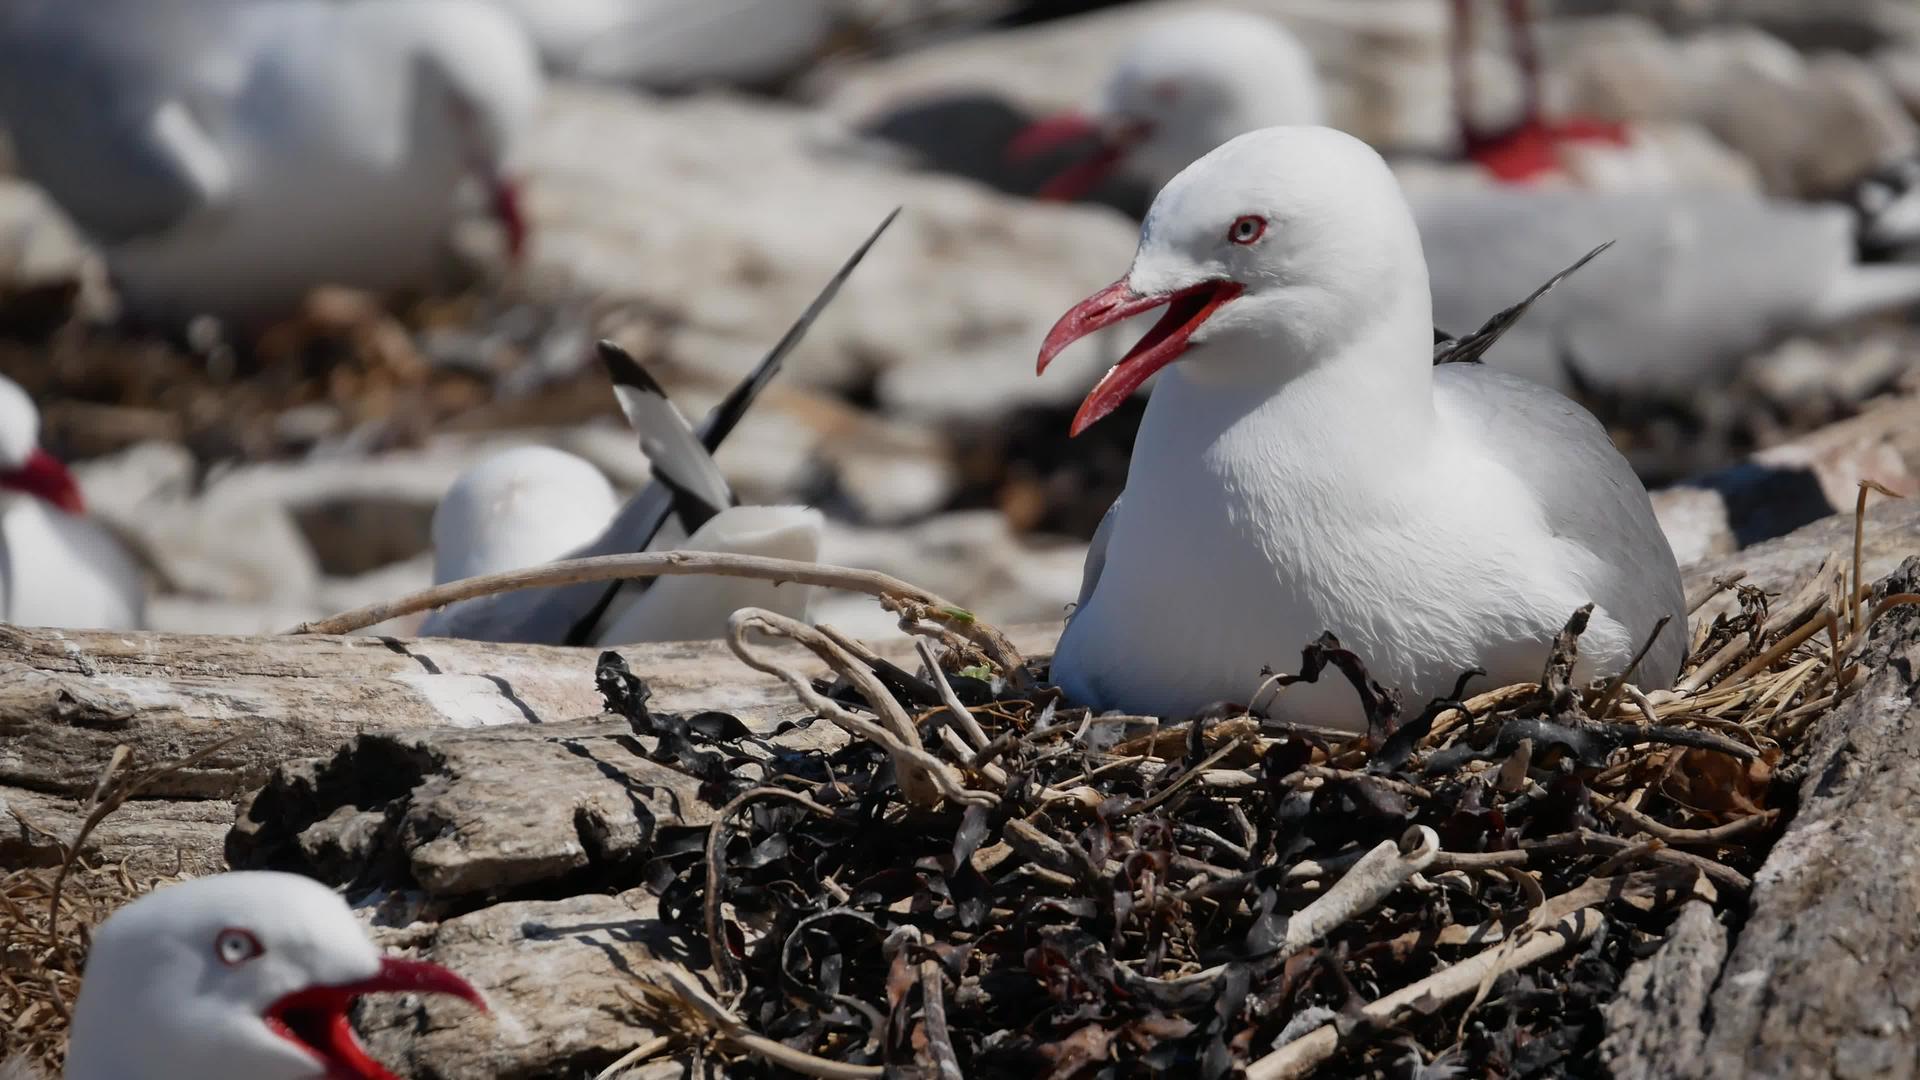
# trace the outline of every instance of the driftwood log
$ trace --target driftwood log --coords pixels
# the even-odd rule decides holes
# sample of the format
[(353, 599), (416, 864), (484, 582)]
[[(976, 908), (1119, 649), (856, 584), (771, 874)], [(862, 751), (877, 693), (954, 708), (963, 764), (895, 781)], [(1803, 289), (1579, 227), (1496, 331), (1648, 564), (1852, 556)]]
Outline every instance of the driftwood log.
[[(587, 1076), (657, 1036), (625, 997), (651, 968), (704, 969), (704, 944), (669, 931), (650, 892), (611, 881), (608, 868), (700, 841), (715, 812), (686, 775), (654, 764), (627, 722), (604, 716), (593, 676), (598, 651), (368, 638), (204, 638), (0, 630), (0, 797), (8, 810), (0, 862), (52, 861), (113, 745), (127, 743), (149, 765), (234, 735), (232, 745), (111, 816), (93, 840), (100, 854), (147, 872), (288, 866), (382, 896), (375, 920), (382, 938), (457, 967), (490, 996), (492, 1017), (424, 1023), (417, 1005), (377, 1005), (362, 1017), (375, 1049), (405, 1075), (462, 1078)], [(1687, 910), (1662, 948), (1635, 968), (1607, 1016), (1606, 1058), (1618, 1076), (1914, 1075), (1920, 1034), (1906, 1019), (1920, 994), (1920, 861), (1904, 820), (1920, 786), (1920, 761), (1909, 751), (1920, 725), (1920, 620), (1891, 616), (1875, 631), (1873, 678), (1825, 723), (1807, 767), (1798, 813), (1756, 881), (1744, 922), (1728, 929), (1703, 905)], [(791, 691), (711, 643), (619, 649), (663, 711), (727, 710), (763, 737), (766, 754), (802, 753), (842, 737), (822, 723), (799, 728)], [(1689, 592), (1700, 594), (1735, 567), (1761, 588), (1785, 590), (1854, 540), (1850, 513), (1689, 573)], [(1920, 507), (1890, 502), (1871, 512), (1862, 556), (1866, 580), (1881, 579), (1920, 548)], [(1015, 633), (1022, 650), (1045, 653), (1050, 627)], [(901, 638), (878, 650), (910, 667), (911, 647)], [(687, 1062), (659, 1061), (660, 1075), (682, 1075)]]

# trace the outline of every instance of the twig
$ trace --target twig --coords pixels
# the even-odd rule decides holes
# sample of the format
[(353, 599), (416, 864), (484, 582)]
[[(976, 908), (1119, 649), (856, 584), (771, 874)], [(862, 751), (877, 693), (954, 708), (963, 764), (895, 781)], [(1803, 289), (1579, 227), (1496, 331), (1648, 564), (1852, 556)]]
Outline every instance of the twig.
[[(1436, 832), (1425, 826), (1416, 826), (1399, 842), (1385, 840), (1361, 857), (1331, 888), (1288, 919), (1281, 952), (1287, 956), (1320, 939), (1339, 926), (1372, 909), (1414, 874), (1430, 866), (1441, 850)], [(1403, 853), (1402, 848), (1409, 841), (1417, 846)]]
[(780, 1067), (823, 1080), (880, 1080), (884, 1075), (883, 1067), (848, 1064), (806, 1053), (752, 1032), (744, 1022), (710, 996), (684, 972), (664, 966), (652, 972), (656, 985), (679, 1003), (697, 1013), (715, 1029), (716, 1036), (740, 1051), (761, 1057)]
[[(873, 673), (813, 627), (763, 609), (749, 608), (736, 611), (729, 621), (728, 644), (737, 657), (755, 670), (780, 678), (802, 699), (803, 703), (853, 735), (880, 744), (893, 759), (901, 790), (910, 804), (922, 809), (933, 809), (943, 796), (960, 803), (997, 804), (996, 795), (967, 789), (949, 765), (925, 750), (910, 719)], [(743, 636), (751, 629), (803, 644), (855, 685), (884, 720), (880, 725), (857, 715), (816, 690), (807, 676), (755, 654), (747, 645)]]
[(596, 1075), (594, 1080), (612, 1080), (629, 1068), (651, 1057), (670, 1046), (674, 1040), (672, 1036), (659, 1036), (641, 1044), (620, 1058)]
[[(1373, 1028), (1387, 1027), (1409, 1018), (1416, 1007), (1432, 1008), (1472, 993), (1490, 978), (1537, 963), (1591, 937), (1602, 923), (1600, 909), (1588, 906), (1531, 935), (1510, 950), (1504, 942), (1364, 1006), (1361, 1011)], [(1307, 1075), (1340, 1050), (1341, 1038), (1338, 1024), (1325, 1024), (1251, 1063), (1245, 1073), (1246, 1080), (1286, 1080)]]
[(931, 592), (881, 572), (811, 562), (719, 552), (677, 550), (673, 551), (610, 555), (562, 561), (506, 572), (463, 579), (293, 627), (288, 634), (348, 634), (398, 617), (498, 593), (600, 581), (683, 575), (725, 576), (835, 588), (875, 595), (888, 610), (910, 612), (914, 618), (941, 624), (982, 646), (993, 660), (1013, 670), (1023, 662), (1020, 654), (998, 630)]
[(930, 643), (925, 638), (916, 638), (915, 643), (916, 649), (930, 673), (930, 678), (941, 697), (946, 709), (967, 740), (972, 751), (977, 754), (985, 750), (990, 741), (976, 719), (960, 700), (944, 673)]
[(931, 955), (919, 963), (919, 977), (923, 1001), (924, 1028), (928, 1053), (934, 1063), (939, 1080), (964, 1080), (964, 1074), (959, 1064), (947, 1022), (945, 1006), (945, 977), (938, 959)]
[(1764, 828), (1771, 824), (1778, 815), (1777, 811), (1768, 810), (1715, 827), (1703, 829), (1687, 829), (1670, 826), (1632, 808), (1622, 801), (1596, 791), (1588, 793), (1595, 804), (1632, 826), (1664, 843), (1680, 846), (1721, 846), (1733, 839)]

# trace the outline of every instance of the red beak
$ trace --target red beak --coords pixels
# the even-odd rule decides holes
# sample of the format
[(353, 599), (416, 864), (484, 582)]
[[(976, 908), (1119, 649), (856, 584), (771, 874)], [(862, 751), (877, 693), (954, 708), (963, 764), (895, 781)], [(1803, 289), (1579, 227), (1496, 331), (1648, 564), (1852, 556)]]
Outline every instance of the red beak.
[(1223, 280), (1206, 281), (1171, 293), (1144, 296), (1133, 293), (1124, 278), (1081, 302), (1062, 316), (1048, 334), (1038, 356), (1037, 372), (1043, 374), (1050, 362), (1070, 344), (1097, 331), (1138, 314), (1162, 306), (1169, 308), (1154, 327), (1105, 375), (1087, 396), (1072, 422), (1069, 436), (1076, 436), (1114, 410), (1153, 374), (1185, 353), (1194, 332), (1220, 308), (1241, 294), (1243, 287), (1237, 283)]
[(366, 1053), (352, 1029), (347, 1010), (359, 995), (378, 992), (438, 993), (459, 997), (484, 1012), (487, 1006), (478, 991), (458, 975), (436, 964), (387, 956), (375, 977), (349, 984), (307, 988), (277, 1000), (265, 1013), (266, 1023), (281, 1036), (304, 1047), (326, 1066), (328, 1080), (397, 1080), (394, 1076)]
[(44, 450), (36, 448), (19, 469), (0, 472), (0, 489), (18, 491), (34, 495), (66, 512), (77, 515), (85, 512), (84, 502), (77, 483), (64, 465)]
[(522, 261), (530, 229), (524, 206), (522, 190), (518, 182), (505, 176), (496, 176), (489, 181), (490, 209), (503, 228), (510, 261), (517, 264)]
[(1017, 135), (1006, 147), (1006, 158), (1017, 163), (1085, 141), (1093, 140), (1097, 144), (1090, 154), (1047, 181), (1035, 196), (1045, 201), (1071, 201), (1084, 196), (1112, 174), (1134, 144), (1148, 132), (1144, 125), (1134, 125), (1116, 132), (1080, 114), (1063, 113), (1034, 122)]

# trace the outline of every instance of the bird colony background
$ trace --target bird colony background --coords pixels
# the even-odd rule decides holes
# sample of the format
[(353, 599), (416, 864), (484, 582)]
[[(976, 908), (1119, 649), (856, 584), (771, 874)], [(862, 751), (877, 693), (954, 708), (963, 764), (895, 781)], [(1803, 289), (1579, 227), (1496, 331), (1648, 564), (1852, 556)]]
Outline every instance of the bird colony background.
[[(1050, 321), (1126, 265), (1149, 181), (1121, 170), (1077, 203), (1033, 198), (1076, 152), (1009, 153), (1028, 121), (1093, 104), (1122, 50), (1156, 20), (1214, 5), (1276, 19), (1307, 48), (1331, 121), (1377, 145), (1413, 194), (1498, 190), (1502, 182), (1462, 154), (1458, 100), (1489, 130), (1521, 116), (1526, 85), (1503, 3), (1474, 7), (1464, 69), (1449, 63), (1461, 27), (1444, 0), (1243, 0), (1216, 5), (978, 0), (497, 3), (539, 52), (545, 82), (533, 84), (511, 47), (449, 38), (431, 49), (480, 51), (437, 91), (412, 83), (372, 9), (419, 7), (412, 0), (76, 6), (65, 33), (113, 35), (131, 7), (142, 27), (106, 52), (123, 69), (76, 92), (63, 37), (33, 37), (34, 1), (0, 17), (1, 81), (17, 148), (0, 163), (0, 366), (40, 407), (40, 443), (76, 475), (87, 515), (138, 568), (141, 626), (171, 631), (261, 633), (430, 584), (434, 507), (460, 473), (511, 445), (546, 444), (586, 459), (624, 498), (650, 475), (590, 345), (619, 341), (696, 420), (772, 345), (852, 248), (896, 204), (904, 211), (717, 455), (740, 501), (816, 506), (825, 515), (821, 560), (892, 571), (1001, 622), (1058, 620), (1077, 592), (1085, 543), (1123, 479), (1137, 408), (1069, 443), (1070, 410), (1132, 331), (1082, 345), (1042, 381), (1031, 361)], [(1900, 424), (1813, 434), (1904, 403), (1915, 387), (1913, 335), (1898, 301), (1832, 318), (1778, 292), (1855, 255), (1789, 237), (1767, 244), (1768, 214), (1717, 231), (1711, 208), (1769, 200), (1850, 207), (1877, 170), (1890, 176), (1869, 199), (1898, 199), (1920, 109), (1920, 11), (1899, 3), (1537, 2), (1543, 112), (1627, 121), (1626, 147), (1574, 148), (1531, 188), (1656, 196), (1672, 204), (1584, 227), (1575, 198), (1554, 230), (1484, 212), (1427, 245), (1436, 285), (1477, 273), (1475, 252), (1523, 251), (1550, 269), (1615, 238), (1525, 359), (1598, 412), (1650, 487), (1683, 563), (1773, 535), (1844, 505), (1862, 475), (1908, 491)], [(312, 20), (260, 85), (229, 76), (260, 42), (233, 28)], [(9, 495), (10, 567), (70, 574)], [(76, 590), (71, 606), (8, 613), (35, 622), (111, 622)], [(448, 181), (429, 176), (441, 145), (499, 156)], [(886, 617), (827, 596), (820, 614), (860, 632)], [(1458, 334), (1521, 292), (1454, 315)], [(166, 25), (207, 6), (222, 9), (208, 29)], [(440, 91), (482, 104), (431, 112)], [(496, 182), (511, 182), (518, 205), (503, 213)]]

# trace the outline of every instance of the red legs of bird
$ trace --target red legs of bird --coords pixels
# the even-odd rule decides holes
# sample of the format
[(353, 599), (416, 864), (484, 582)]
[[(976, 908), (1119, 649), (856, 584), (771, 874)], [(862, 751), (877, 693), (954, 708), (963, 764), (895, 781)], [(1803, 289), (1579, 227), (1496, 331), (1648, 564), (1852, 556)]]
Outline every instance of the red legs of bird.
[(1561, 170), (1559, 147), (1570, 142), (1598, 142), (1622, 147), (1628, 143), (1627, 126), (1616, 121), (1577, 116), (1551, 123), (1544, 118), (1543, 77), (1529, 0), (1502, 0), (1512, 48), (1522, 79), (1522, 110), (1518, 121), (1503, 130), (1488, 132), (1477, 127), (1474, 82), (1471, 70), (1472, 29), (1474, 0), (1452, 0), (1451, 62), (1456, 100), (1456, 116), (1466, 154), (1502, 182), (1525, 183)]

